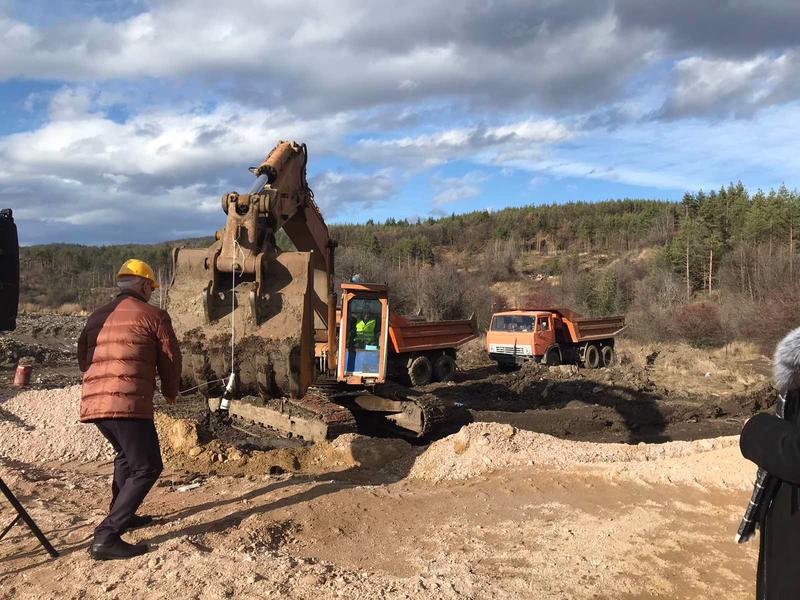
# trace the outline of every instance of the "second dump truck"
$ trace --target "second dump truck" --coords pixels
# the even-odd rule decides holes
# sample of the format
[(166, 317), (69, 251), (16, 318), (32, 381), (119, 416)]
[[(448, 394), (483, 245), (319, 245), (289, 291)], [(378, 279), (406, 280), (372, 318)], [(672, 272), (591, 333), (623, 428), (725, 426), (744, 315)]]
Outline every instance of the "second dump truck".
[(494, 313), (487, 336), (487, 350), (491, 359), (495, 361), (501, 370), (511, 370), (530, 360), (549, 365), (572, 364), (587, 368), (607, 367), (615, 362), (615, 338), (625, 327), (624, 316), (615, 316), (591, 318), (562, 307), (546, 307), (514, 310)]

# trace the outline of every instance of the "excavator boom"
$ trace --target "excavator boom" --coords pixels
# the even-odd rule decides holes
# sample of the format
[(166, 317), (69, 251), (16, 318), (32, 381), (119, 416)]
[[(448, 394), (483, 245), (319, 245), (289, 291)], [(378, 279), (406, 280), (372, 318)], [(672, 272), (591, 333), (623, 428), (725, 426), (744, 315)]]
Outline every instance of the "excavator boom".
[[(202, 386), (208, 394), (218, 393), (221, 382), (233, 372), (237, 373), (238, 393), (270, 398), (303, 396), (314, 379), (314, 338), (335, 339), (335, 322), (328, 319), (337, 302), (333, 293), (333, 253), (335, 248), (306, 180), (307, 151), (305, 145), (285, 141), (279, 143), (261, 164), (251, 170), (257, 178), (249, 193), (230, 192), (222, 196), (221, 205), (226, 217), (226, 224), (216, 235), (216, 241), (207, 249), (177, 248), (174, 253), (174, 275), (168, 296), (168, 305), (186, 355), (184, 375), (187, 384)], [(298, 252), (283, 252), (276, 244), (275, 235), (282, 227), (297, 248)]]

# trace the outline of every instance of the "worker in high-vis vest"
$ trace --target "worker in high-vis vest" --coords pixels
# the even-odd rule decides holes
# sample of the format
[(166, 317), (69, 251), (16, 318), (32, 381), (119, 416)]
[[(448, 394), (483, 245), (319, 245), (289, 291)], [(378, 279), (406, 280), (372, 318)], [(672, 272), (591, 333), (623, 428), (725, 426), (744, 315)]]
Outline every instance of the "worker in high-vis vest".
[(356, 322), (356, 330), (355, 341), (358, 346), (364, 347), (377, 344), (376, 319), (363, 316)]

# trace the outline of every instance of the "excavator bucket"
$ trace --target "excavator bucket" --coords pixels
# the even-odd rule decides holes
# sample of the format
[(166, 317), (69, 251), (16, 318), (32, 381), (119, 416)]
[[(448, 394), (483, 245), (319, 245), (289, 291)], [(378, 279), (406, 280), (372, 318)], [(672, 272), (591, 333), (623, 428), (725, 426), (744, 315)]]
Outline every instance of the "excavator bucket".
[(168, 306), (184, 355), (183, 380), (186, 387), (198, 386), (202, 394), (211, 396), (221, 394), (224, 379), (234, 370), (238, 376), (238, 394), (264, 398), (299, 397), (303, 395), (313, 379), (314, 360), (313, 323), (309, 308), (311, 283), (310, 252), (284, 252), (261, 263), (265, 271), (258, 294), (255, 282), (230, 274), (227, 286), (223, 282), (215, 293), (209, 272), (207, 251), (179, 248), (174, 251), (174, 278), (168, 294)]

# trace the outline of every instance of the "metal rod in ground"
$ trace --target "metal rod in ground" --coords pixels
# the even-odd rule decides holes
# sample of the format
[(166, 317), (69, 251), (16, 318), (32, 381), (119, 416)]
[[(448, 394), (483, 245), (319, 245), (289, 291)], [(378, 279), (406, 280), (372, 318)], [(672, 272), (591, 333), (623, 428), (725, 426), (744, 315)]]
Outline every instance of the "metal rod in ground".
[(50, 543), (30, 516), (0, 477), (0, 492), (2, 492), (17, 512), (19, 517), (22, 519), (51, 557), (56, 558), (60, 555)]
[(20, 519), (20, 515), (16, 515), (15, 517), (9, 524), (1, 533), (0, 531), (0, 540), (2, 540), (13, 527)]

